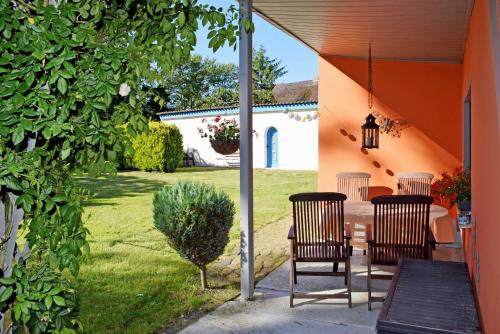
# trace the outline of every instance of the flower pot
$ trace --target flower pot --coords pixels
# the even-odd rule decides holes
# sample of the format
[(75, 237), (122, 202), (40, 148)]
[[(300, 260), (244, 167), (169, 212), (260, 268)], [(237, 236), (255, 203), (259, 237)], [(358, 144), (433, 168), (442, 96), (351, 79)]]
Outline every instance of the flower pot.
[(210, 143), (213, 149), (218, 153), (224, 155), (232, 154), (236, 152), (239, 148), (239, 139), (234, 139), (230, 140), (210, 140)]
[(460, 201), (456, 203), (459, 211), (462, 212), (470, 212), (471, 210), (471, 202), (469, 201), (463, 201), (465, 202)]

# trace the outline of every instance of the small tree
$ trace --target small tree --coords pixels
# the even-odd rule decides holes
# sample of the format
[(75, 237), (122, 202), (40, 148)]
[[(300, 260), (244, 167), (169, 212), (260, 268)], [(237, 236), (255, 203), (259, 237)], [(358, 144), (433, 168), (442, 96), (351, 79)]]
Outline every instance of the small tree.
[(171, 187), (165, 187), (154, 195), (154, 226), (167, 237), (167, 243), (184, 258), (196, 265), (200, 270), (202, 287), (207, 289), (206, 265), (220, 256), (228, 242), (228, 235), (233, 222), (233, 218), (235, 211), (233, 203), (227, 194), (210, 185), (200, 183), (180, 182)]

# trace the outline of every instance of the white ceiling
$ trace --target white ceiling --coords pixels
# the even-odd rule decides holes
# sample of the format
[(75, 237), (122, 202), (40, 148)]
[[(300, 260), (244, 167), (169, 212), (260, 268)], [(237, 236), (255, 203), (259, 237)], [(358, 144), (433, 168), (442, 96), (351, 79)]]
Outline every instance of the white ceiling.
[(366, 58), (369, 43), (371, 40), (374, 58), (382, 59), (456, 62), (462, 61), (469, 17), (474, 0), (272, 0), (254, 0), (254, 9), (267, 20), (301, 41), (320, 54), (360, 58)]

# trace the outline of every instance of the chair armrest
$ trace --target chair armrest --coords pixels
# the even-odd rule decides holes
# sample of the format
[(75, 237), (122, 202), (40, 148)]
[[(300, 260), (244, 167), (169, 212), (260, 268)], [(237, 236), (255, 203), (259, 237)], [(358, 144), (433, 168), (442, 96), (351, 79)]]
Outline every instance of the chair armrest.
[(430, 245), (431, 245), (433, 249), (436, 249), (436, 246), (437, 242), (431, 228), (429, 226), (428, 233), (428, 241)]
[(373, 241), (372, 224), (367, 224), (366, 227), (366, 239), (367, 243), (372, 243)]
[(288, 239), (294, 239), (296, 238), (295, 234), (295, 230), (293, 225), (292, 225), (289, 230), (288, 237)]
[(348, 222), (347, 225), (346, 223), (344, 227), (345, 229), (345, 234), (344, 238), (347, 239), (351, 239), (352, 237), (352, 231), (351, 226)]

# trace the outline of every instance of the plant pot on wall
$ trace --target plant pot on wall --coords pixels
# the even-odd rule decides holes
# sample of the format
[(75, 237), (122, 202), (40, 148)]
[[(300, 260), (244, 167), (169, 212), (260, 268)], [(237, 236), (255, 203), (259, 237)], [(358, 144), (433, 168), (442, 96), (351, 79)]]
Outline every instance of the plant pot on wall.
[(223, 155), (227, 155), (235, 153), (239, 148), (239, 139), (233, 139), (229, 140), (210, 140), (210, 143), (213, 149), (218, 153)]
[(458, 210), (461, 212), (470, 212), (471, 210), (471, 202), (469, 201), (458, 201), (457, 204)]

